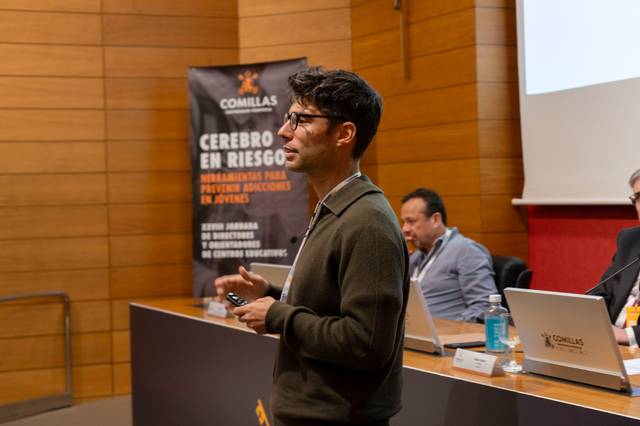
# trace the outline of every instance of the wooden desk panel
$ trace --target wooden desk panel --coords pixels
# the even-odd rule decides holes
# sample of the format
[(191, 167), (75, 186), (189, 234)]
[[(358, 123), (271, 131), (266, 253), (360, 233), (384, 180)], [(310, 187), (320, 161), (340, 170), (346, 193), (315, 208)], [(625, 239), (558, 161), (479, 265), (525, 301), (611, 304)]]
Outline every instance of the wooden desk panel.
[[(172, 299), (131, 304), (132, 367), (134, 425), (167, 424), (180, 418), (191, 425), (207, 424), (244, 425), (254, 424), (257, 398), (261, 399), (268, 411), (270, 381), (274, 355), (277, 348), (276, 339), (257, 335), (233, 318), (222, 319), (208, 316), (203, 309), (193, 306), (194, 299)], [(451, 368), (453, 351), (439, 357), (406, 349), (404, 363), (403, 410), (391, 420), (392, 425), (543, 425), (622, 425), (640, 423), (640, 398), (632, 398), (624, 394), (546, 377), (524, 374), (487, 378)], [(480, 325), (436, 319), (436, 324), (441, 334), (478, 332), (484, 328)], [(640, 351), (622, 347), (623, 358), (640, 357)], [(233, 380), (234, 371), (241, 371), (242, 381)], [(640, 386), (640, 377), (632, 376), (632, 383)]]

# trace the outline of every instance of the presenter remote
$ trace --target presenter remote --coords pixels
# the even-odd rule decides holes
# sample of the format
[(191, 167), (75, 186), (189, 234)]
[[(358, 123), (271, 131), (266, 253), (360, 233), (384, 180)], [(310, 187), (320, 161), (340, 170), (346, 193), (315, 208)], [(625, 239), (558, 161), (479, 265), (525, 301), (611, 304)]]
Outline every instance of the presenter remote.
[(231, 292), (227, 294), (226, 299), (228, 301), (233, 305), (237, 307), (245, 305), (248, 303), (247, 301), (236, 294), (232, 292)]

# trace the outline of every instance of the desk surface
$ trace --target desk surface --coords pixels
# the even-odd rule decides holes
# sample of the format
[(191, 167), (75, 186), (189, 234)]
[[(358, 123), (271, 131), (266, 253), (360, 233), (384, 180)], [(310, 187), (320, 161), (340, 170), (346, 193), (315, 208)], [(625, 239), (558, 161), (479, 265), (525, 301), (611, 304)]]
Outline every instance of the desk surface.
[[(633, 398), (624, 394), (590, 386), (528, 374), (519, 374), (488, 378), (452, 368), (452, 357), (432, 355), (410, 350), (404, 350), (404, 366), (406, 367), (493, 387), (538, 397), (586, 407), (616, 414), (640, 419), (640, 398)], [(133, 303), (135, 305), (224, 326), (250, 333), (254, 332), (234, 318), (220, 318), (207, 315), (205, 309), (194, 305), (201, 300), (188, 298), (155, 300)], [(484, 327), (479, 324), (465, 323), (435, 318), (436, 326), (441, 334), (454, 334), (482, 332)], [(640, 358), (640, 350), (620, 347), (623, 359)], [(632, 385), (640, 386), (640, 375), (631, 376)], [(523, 354), (519, 353), (519, 361), (522, 361)]]

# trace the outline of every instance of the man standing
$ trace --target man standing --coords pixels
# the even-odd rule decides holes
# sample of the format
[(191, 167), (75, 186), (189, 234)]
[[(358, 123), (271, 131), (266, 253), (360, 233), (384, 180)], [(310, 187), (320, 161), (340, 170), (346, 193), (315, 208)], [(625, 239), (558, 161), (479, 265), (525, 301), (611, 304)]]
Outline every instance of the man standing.
[[(612, 259), (612, 263), (603, 275), (602, 280), (612, 277), (601, 285), (594, 288), (588, 294), (602, 296), (606, 301), (617, 342), (637, 347), (640, 340), (640, 330), (638, 319), (640, 315), (640, 261), (636, 263), (618, 274), (614, 273), (640, 256), (640, 226), (623, 229), (618, 235), (616, 252)], [(640, 169), (632, 174), (629, 180), (629, 184), (632, 189), (633, 193), (629, 198), (634, 206), (640, 221)]]
[(219, 301), (229, 292), (235, 292), (252, 302), (233, 311), (240, 320), (259, 333), (280, 334), (280, 340), (272, 391), (272, 410), (276, 425), (319, 425), (352, 424), (387, 425), (390, 417), (400, 410), (402, 355), (404, 320), (409, 285), (408, 252), (394, 213), (380, 190), (359, 172), (359, 160), (376, 133), (382, 109), (380, 96), (356, 74), (345, 71), (328, 71), (321, 68), (309, 68), (290, 76), (288, 81), (292, 94), (292, 104), (278, 133), (283, 138), (287, 170), (305, 173), (320, 200), (284, 287), (276, 288), (263, 278), (240, 267), (238, 275), (217, 278), (215, 285)]
[(489, 295), (498, 293), (495, 285), (492, 261), (489, 252), (481, 245), (465, 237), (455, 228), (448, 228), (444, 203), (436, 192), (425, 188), (419, 188), (403, 197), (401, 211), (403, 225), (402, 229), (406, 239), (414, 244), (417, 250), (411, 255), (410, 264), (412, 279), (416, 279), (420, 284), (426, 301), (432, 315), (455, 320), (474, 321), (482, 320), (485, 309), (489, 306)]

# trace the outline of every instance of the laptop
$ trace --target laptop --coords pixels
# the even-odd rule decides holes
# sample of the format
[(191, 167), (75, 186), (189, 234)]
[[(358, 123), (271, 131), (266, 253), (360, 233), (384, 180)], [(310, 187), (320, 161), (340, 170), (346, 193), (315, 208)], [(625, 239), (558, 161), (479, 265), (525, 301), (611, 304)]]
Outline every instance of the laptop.
[(268, 281), (278, 287), (283, 287), (291, 267), (290, 265), (275, 264), (267, 263), (252, 262), (249, 266), (250, 266), (250, 271), (260, 275)]
[(504, 290), (525, 355), (523, 366), (525, 371), (626, 392), (633, 395), (637, 394), (637, 389), (632, 389), (610, 322), (604, 299), (599, 296), (594, 296), (526, 289), (508, 288)]
[(411, 281), (406, 316), (404, 344), (405, 348), (430, 353), (443, 355), (445, 352), (444, 345), (458, 345), (467, 343), (482, 342), (486, 341), (484, 333), (471, 333), (451, 335), (439, 335), (435, 326), (434, 322), (422, 293), (419, 282), (413, 279)]

